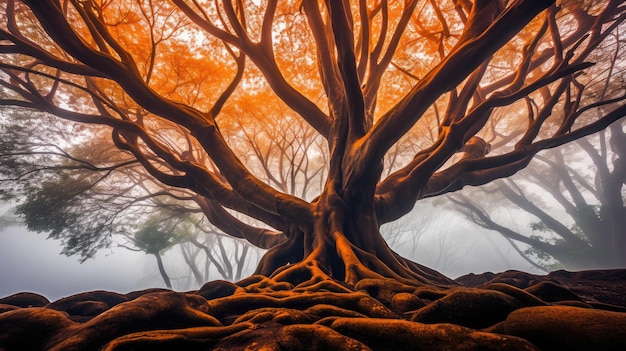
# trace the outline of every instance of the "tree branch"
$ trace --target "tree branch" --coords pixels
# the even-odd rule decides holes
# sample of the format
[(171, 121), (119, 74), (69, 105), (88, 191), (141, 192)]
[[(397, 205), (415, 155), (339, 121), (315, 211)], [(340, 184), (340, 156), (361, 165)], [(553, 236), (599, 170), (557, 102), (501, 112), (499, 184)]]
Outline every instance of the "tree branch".
[(419, 120), (430, 105), (444, 93), (450, 90), (462, 81), (476, 68), (519, 32), (525, 25), (539, 13), (549, 6), (554, 1), (542, 1), (539, 5), (536, 1), (519, 0), (510, 5), (486, 30), (481, 30), (484, 25), (489, 22), (492, 17), (486, 17), (479, 11), (481, 17), (476, 19), (476, 27), (467, 27), (465, 31), (468, 35), (456, 45), (450, 54), (421, 80), (415, 86), (396, 106), (381, 117), (379, 121), (364, 137), (364, 148), (371, 159), (377, 160), (381, 159), (391, 146)]

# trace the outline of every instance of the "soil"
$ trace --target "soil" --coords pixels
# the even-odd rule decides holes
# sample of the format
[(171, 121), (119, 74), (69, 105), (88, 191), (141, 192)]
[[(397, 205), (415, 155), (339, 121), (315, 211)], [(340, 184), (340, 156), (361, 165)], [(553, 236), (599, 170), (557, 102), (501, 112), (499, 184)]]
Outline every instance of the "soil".
[(197, 291), (177, 292), (162, 289), (152, 289), (125, 294), (103, 291), (86, 292), (51, 302), (41, 295), (26, 292), (0, 298), (0, 351), (27, 350), (271, 350), (626, 350), (626, 270), (597, 270), (577, 272), (558, 271), (542, 276), (513, 271), (466, 275), (455, 280), (458, 285), (409, 284), (388, 279), (363, 279), (353, 286), (330, 280), (307, 282), (295, 286), (260, 276), (253, 276), (236, 283), (212, 280)]

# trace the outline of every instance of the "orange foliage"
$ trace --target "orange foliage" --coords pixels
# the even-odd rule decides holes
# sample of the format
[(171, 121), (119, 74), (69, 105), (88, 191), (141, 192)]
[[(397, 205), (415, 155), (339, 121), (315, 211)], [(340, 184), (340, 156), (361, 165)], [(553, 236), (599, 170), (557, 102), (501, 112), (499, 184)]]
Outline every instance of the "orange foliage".
[[(111, 132), (110, 145), (142, 164), (144, 173), (168, 186), (187, 189), (209, 202), (202, 211), (218, 223), (228, 209), (259, 220), (278, 232), (251, 229), (231, 218), (221, 227), (242, 229), (234, 236), (291, 234), (282, 231), (310, 230), (323, 206), (337, 206), (335, 194), (350, 207), (360, 203), (369, 214), (337, 216), (338, 221), (365, 216), (373, 227), (406, 214), (418, 199), (485, 183), (518, 172), (538, 151), (562, 144), (601, 129), (623, 116), (619, 82), (623, 64), (616, 59), (622, 51), (616, 34), (624, 21), (624, 7), (616, 0), (545, 2), (517, 1), (342, 1), (211, 1), (13, 0), (4, 2), (0, 52), (4, 104), (36, 109), (72, 122), (107, 126)], [(595, 106), (607, 109), (598, 120), (586, 112)], [(360, 223), (341, 227), (369, 233)], [(67, 144), (78, 148), (84, 139), (75, 138)], [(349, 242), (354, 242), (356, 233), (346, 233)]]

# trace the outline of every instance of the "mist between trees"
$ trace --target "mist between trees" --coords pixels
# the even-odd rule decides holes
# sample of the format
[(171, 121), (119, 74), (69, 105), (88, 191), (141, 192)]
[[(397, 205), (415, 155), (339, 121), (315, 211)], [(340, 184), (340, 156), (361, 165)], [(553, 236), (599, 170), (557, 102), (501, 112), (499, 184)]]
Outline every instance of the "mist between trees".
[[(610, 130), (541, 155), (519, 174), (504, 181), (465, 190), (450, 196), (452, 204), (438, 199), (421, 203), (412, 213), (381, 228), (384, 237), (392, 248), (405, 255), (451, 276), (467, 273), (464, 266), (475, 260), (475, 252), (485, 253), (469, 243), (489, 234), (472, 227), (472, 223), (502, 235), (520, 256), (528, 260), (528, 269), (534, 267), (538, 270), (608, 268), (624, 266), (610, 244), (612, 236), (624, 235), (619, 224), (625, 217), (608, 211), (609, 201), (619, 201), (612, 206), (619, 206), (624, 196), (624, 187), (620, 186), (624, 132), (622, 124), (615, 124)], [(2, 219), (4, 225), (13, 226), (27, 225), (29, 229), (49, 234), (65, 243), (65, 253), (86, 260), (100, 248), (112, 246), (153, 255), (165, 286), (182, 290), (196, 288), (211, 279), (239, 280), (253, 272), (263, 252), (246, 241), (233, 239), (203, 220), (199, 206), (190, 201), (172, 199), (169, 193), (131, 197), (106, 211), (94, 207), (101, 197), (96, 184), (88, 183), (80, 186), (76, 179), (90, 179), (97, 171), (81, 166), (77, 158), (72, 167), (73, 179), (67, 178), (69, 191), (57, 182), (29, 194), (29, 199), (5, 214)], [(253, 152), (248, 159), (252, 169), (270, 171), (272, 163), (294, 165), (293, 158), (300, 154), (299, 164), (314, 164), (318, 157), (328, 157), (312, 137), (304, 141), (298, 136), (307, 134), (290, 133), (277, 126), (265, 125), (270, 130), (245, 133), (240, 141), (243, 148)], [(126, 227), (100, 247), (80, 250), (89, 254), (77, 255), (72, 243), (86, 244), (80, 241), (68, 241), (92, 221), (91, 212), (124, 218)], [(278, 175), (268, 174), (267, 181), (290, 193), (319, 191), (325, 171), (319, 161), (317, 167), (302, 167), (298, 172), (285, 167)], [(21, 143), (28, 150), (19, 161), (22, 168), (8, 167), (23, 174), (47, 167), (26, 161), (42, 146), (31, 142), (31, 136), (40, 132), (29, 132)], [(75, 232), (54, 227), (56, 219), (68, 216), (79, 207), (85, 208), (78, 215), (86, 220), (76, 224)], [(486, 249), (493, 250), (490, 262), (500, 262), (500, 268), (511, 264), (511, 251), (501, 242)], [(587, 246), (576, 252), (567, 252), (572, 235)], [(73, 163), (53, 158), (49, 168), (59, 171)], [(411, 155), (402, 155), (398, 153), (390, 156), (389, 162), (398, 162)], [(141, 184), (134, 184), (125, 194), (140, 193)], [(467, 216), (468, 223), (453, 215), (455, 211)], [(135, 217), (147, 203), (150, 210)], [(40, 183), (50, 181), (48, 176), (35, 180)], [(51, 155), (61, 156), (59, 146)], [(518, 214), (521, 210), (531, 215), (527, 218)], [(126, 218), (128, 209), (132, 209), (133, 216)], [(605, 245), (595, 244), (592, 240), (604, 241)], [(477, 265), (490, 271), (488, 264)], [(167, 264), (163, 263), (163, 255), (168, 255)], [(141, 225), (131, 223), (140, 218)], [(295, 124), (287, 124), (288, 128), (293, 130)], [(500, 221), (492, 219), (499, 214)]]
[[(238, 280), (253, 272), (298, 283), (324, 276), (352, 285), (364, 278), (383, 276), (405, 281), (449, 282), (446, 277), (417, 263), (421, 237), (427, 233), (438, 238), (439, 269), (458, 259), (452, 253), (462, 240), (449, 234), (458, 230), (427, 225), (425, 221), (441, 222), (458, 210), (479, 226), (500, 233), (517, 253), (538, 269), (625, 266), (626, 239), (619, 229), (624, 227), (624, 134), (622, 120), (625, 114), (624, 5), (619, 1), (510, 2), (488, 1), (417, 2), (338, 5), (304, 1), (298, 6), (282, 2), (206, 4), (206, 9), (177, 0), (153, 8), (141, 1), (106, 6), (97, 2), (4, 1), (0, 37), (0, 119), (0, 189), (3, 200), (17, 202), (14, 213), (29, 229), (63, 242), (63, 253), (87, 260), (104, 247), (119, 246), (153, 255), (166, 286), (186, 289), (212, 279)], [(162, 259), (165, 252), (176, 252), (186, 272), (172, 277)], [(503, 221), (504, 211), (529, 213), (528, 221)]]

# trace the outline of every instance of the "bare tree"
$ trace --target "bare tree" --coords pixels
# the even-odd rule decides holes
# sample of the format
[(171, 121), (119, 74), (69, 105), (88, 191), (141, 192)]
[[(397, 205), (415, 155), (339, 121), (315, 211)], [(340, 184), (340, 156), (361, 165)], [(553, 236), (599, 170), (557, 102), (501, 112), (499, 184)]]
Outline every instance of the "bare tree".
[[(4, 2), (1, 34), (2, 106), (43, 112), (108, 133), (117, 153), (142, 166), (141, 172), (170, 187), (187, 191), (200, 198), (202, 212), (211, 223), (228, 234), (268, 250), (257, 268), (257, 273), (296, 285), (330, 279), (353, 285), (365, 278), (391, 277), (410, 285), (416, 282), (450, 282), (445, 276), (393, 253), (379, 233), (380, 225), (403, 216), (421, 199), (506, 177), (524, 168), (539, 151), (558, 146), (601, 130), (625, 115), (624, 95), (601, 97), (586, 93), (595, 76), (606, 75), (606, 54), (617, 50), (611, 43), (626, 17), (622, 1), (563, 2), (518, 0), (514, 1), (394, 2), (303, 1), (297, 5), (269, 0), (259, 5), (237, 1), (207, 3), (173, 0), (154, 7), (143, 1), (119, 3), (91, 1), (31, 0)], [(328, 152), (326, 178), (320, 193), (309, 201), (274, 186), (242, 161), (247, 156), (237, 152), (236, 139), (245, 137), (239, 111), (256, 109), (259, 102), (290, 113), (265, 115), (264, 119), (302, 119), (325, 141)], [(406, 135), (422, 135), (430, 141), (400, 167), (382, 179), (385, 154)], [(514, 141), (501, 145), (485, 142), (493, 136)], [(264, 225), (248, 224), (233, 213), (249, 216)], [(89, 134), (68, 142), (79, 145), (90, 140)], [(601, 116), (587, 116), (594, 107), (603, 107)], [(19, 125), (20, 119), (9, 116), (5, 123)], [(250, 118), (243, 118), (244, 124), (256, 123)], [(279, 180), (279, 169), (270, 173)]]
[[(588, 138), (582, 139), (567, 148), (560, 148), (548, 154), (539, 156), (533, 164), (514, 178), (498, 181), (488, 187), (478, 189), (470, 194), (473, 201), (466, 195), (452, 195), (453, 201), (467, 213), (469, 219), (483, 227), (498, 232), (508, 239), (518, 252), (543, 268), (565, 268), (574, 270), (623, 267), (626, 263), (623, 247), (618, 244), (623, 241), (626, 210), (624, 203), (625, 180), (623, 147), (625, 136), (622, 123), (613, 125), (605, 132), (592, 139)], [(518, 208), (532, 216), (526, 224), (525, 233), (490, 216), (485, 208), (486, 203), (494, 206)], [(530, 247), (522, 250), (516, 243)], [(484, 199), (481, 206), (475, 199)]]
[[(80, 129), (60, 125), (48, 117), (35, 114), (19, 114), (21, 121), (45, 120), (51, 123), (25, 123), (19, 126), (4, 124), (0, 127), (0, 138), (7, 142), (2, 145), (0, 172), (0, 189), (6, 199), (22, 199), (5, 222), (17, 225), (26, 225), (29, 230), (47, 233), (49, 237), (62, 241), (64, 255), (78, 255), (81, 262), (93, 257), (97, 251), (105, 247), (114, 246), (155, 255), (157, 265), (166, 286), (171, 287), (184, 278), (178, 277), (172, 283), (160, 256), (163, 250), (171, 251), (172, 246), (181, 246), (193, 240), (199, 247), (196, 253), (209, 254), (215, 257), (205, 257), (213, 268), (219, 266), (216, 277), (229, 280), (240, 279), (243, 268), (249, 264), (246, 260), (251, 252), (249, 244), (240, 240), (214, 240), (209, 236), (224, 235), (200, 216), (201, 210), (193, 193), (156, 183), (146, 173), (133, 171), (140, 164), (121, 155), (109, 152), (106, 136), (96, 133), (90, 134), (90, 141), (81, 145), (68, 146), (54, 135), (62, 135), (66, 138), (82, 138)], [(156, 240), (172, 242), (159, 250), (145, 251), (151, 247), (147, 237), (137, 241), (136, 234), (146, 229), (142, 224), (155, 221), (155, 216), (162, 216), (171, 222), (167, 231), (158, 231)], [(217, 247), (227, 246), (236, 248), (236, 258), (230, 266), (222, 262), (233, 257), (231, 252), (225, 253), (223, 249), (218, 252), (210, 248), (202, 250), (205, 241), (216, 243)], [(209, 267), (205, 266), (205, 273), (198, 277), (194, 260), (184, 260), (195, 279), (196, 288), (209, 279)], [(181, 218), (194, 223), (192, 230), (188, 229), (184, 235), (176, 234)], [(8, 114), (20, 113), (13, 111), (4, 111)], [(19, 181), (20, 187), (12, 186)], [(223, 264), (230, 269), (221, 269)]]

